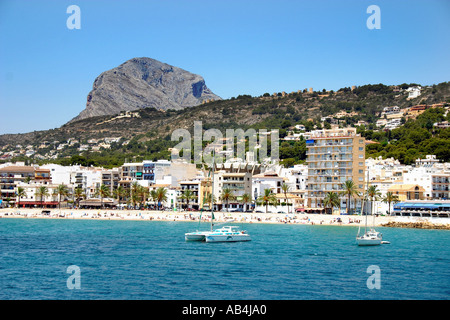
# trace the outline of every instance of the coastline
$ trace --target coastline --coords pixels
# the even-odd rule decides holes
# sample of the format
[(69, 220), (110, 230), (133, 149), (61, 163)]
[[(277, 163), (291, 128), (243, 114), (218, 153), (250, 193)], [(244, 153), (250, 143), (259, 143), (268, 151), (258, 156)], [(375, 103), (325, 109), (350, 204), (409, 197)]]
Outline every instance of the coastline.
[[(201, 213), (197, 211), (159, 211), (137, 210), (115, 210), (83, 209), (51, 209), (48, 215), (42, 213), (42, 209), (26, 209), (9, 208), (5, 209), (0, 209), (0, 218), (63, 219), (82, 219), (115, 220), (156, 221), (198, 221)], [(364, 216), (346, 215), (305, 214), (299, 213), (282, 214), (266, 213), (220, 212), (214, 212), (215, 221), (219, 223), (227, 222), (282, 224), (323, 225), (342, 226), (365, 226), (365, 220)], [(379, 216), (375, 218), (375, 226), (410, 228), (439, 229), (443, 229), (450, 230), (450, 218), (433, 218), (385, 216)], [(202, 212), (202, 221), (210, 221), (211, 212)], [(368, 220), (368, 225), (371, 226), (373, 221), (370, 216)]]

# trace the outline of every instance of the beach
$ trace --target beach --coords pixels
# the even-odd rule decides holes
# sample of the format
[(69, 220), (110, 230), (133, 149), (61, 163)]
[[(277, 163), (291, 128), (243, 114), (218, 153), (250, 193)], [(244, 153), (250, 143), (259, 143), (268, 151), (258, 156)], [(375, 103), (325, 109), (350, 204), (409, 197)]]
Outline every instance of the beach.
[[(110, 220), (129, 220), (152, 221), (198, 221), (201, 217), (201, 221), (207, 222), (211, 221), (211, 212), (187, 211), (166, 211), (144, 210), (76, 209), (28, 209), (6, 208), (0, 210), (0, 218), (29, 218), (52, 219), (87, 219)], [(356, 215), (339, 215), (317, 214), (291, 213), (288, 214), (276, 213), (214, 212), (214, 222), (219, 223), (229, 222), (248, 223), (302, 224), (309, 225), (361, 226), (365, 226), (365, 217)], [(428, 228), (450, 229), (450, 218), (444, 218), (382, 216), (374, 217), (368, 216), (368, 226), (412, 227), (417, 228), (423, 227)]]

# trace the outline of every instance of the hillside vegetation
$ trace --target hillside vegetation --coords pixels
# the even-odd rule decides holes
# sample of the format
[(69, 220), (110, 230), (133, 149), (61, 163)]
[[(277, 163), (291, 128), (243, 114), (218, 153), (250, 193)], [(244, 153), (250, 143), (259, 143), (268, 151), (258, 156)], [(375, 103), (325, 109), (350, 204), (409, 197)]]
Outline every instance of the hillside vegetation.
[[(421, 104), (433, 105), (437, 103), (450, 104), (450, 83), (446, 82), (436, 85), (423, 87), (420, 97), (408, 100), (406, 91), (397, 92), (394, 87), (381, 84), (356, 87), (353, 91), (349, 88), (342, 88), (336, 92), (326, 91), (304, 92), (267, 94), (257, 97), (242, 95), (230, 99), (211, 102), (181, 110), (170, 110), (164, 111), (148, 108), (135, 111), (135, 116), (128, 117), (108, 116), (95, 117), (72, 122), (55, 129), (20, 134), (0, 136), (0, 150), (4, 153), (17, 149), (17, 144), (24, 146), (32, 146), (36, 153), (30, 158), (17, 154), (11, 160), (26, 160), (32, 162), (54, 162), (66, 165), (75, 163), (108, 167), (120, 166), (124, 161), (170, 159), (168, 148), (175, 146), (178, 142), (171, 141), (171, 134), (176, 129), (187, 129), (193, 134), (194, 121), (202, 121), (203, 130), (214, 128), (221, 130), (225, 138), (225, 129), (279, 129), (281, 139), (297, 124), (303, 124), (307, 131), (315, 129), (328, 128), (331, 124), (326, 121), (322, 122), (321, 117), (329, 116), (343, 111), (349, 114), (340, 119), (339, 126), (354, 126), (359, 121), (364, 121), (368, 124), (358, 127), (358, 132), (368, 139), (380, 143), (367, 145), (367, 157), (394, 157), (407, 164), (427, 154), (435, 154), (442, 161), (450, 161), (449, 129), (436, 129), (432, 123), (450, 119), (445, 113), (445, 108), (431, 108), (414, 120), (402, 119), (403, 125), (397, 129), (385, 131), (379, 130), (375, 125), (384, 107), (393, 106), (405, 108)], [(305, 161), (306, 149), (304, 141), (280, 141), (280, 157), (286, 166)], [(97, 151), (80, 151), (80, 145), (87, 144), (89, 139), (103, 139), (107, 137), (121, 137), (120, 141), (111, 143), (109, 149), (101, 148)], [(72, 139), (78, 142), (56, 150), (58, 146)], [(401, 84), (397, 88), (404, 89), (415, 84)], [(52, 153), (55, 159), (42, 159)]]

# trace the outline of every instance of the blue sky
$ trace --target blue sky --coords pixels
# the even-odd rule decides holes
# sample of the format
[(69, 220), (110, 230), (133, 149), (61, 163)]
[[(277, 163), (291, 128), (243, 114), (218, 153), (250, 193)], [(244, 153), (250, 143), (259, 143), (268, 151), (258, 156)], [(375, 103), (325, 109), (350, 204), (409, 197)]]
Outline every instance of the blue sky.
[[(109, 0), (70, 1), (58, 0), (48, 1), (0, 0), (0, 134), (26, 132), (56, 128), (70, 120), (85, 108), (86, 98), (96, 77), (102, 72), (115, 67), (134, 57), (150, 57), (203, 76), (209, 88), (224, 99), (243, 94), (260, 95), (266, 92), (289, 92), (307, 88), (334, 90), (352, 85), (417, 83), (427, 85), (450, 81), (450, 1), (378, 0), (321, 0), (311, 1), (289, 0), (183, 0), (135, 1)], [(68, 5), (79, 5), (81, 12), (81, 30), (69, 30), (66, 25)], [(367, 7), (374, 4), (381, 8), (381, 29), (369, 30), (365, 24), (370, 15), (366, 13)]]

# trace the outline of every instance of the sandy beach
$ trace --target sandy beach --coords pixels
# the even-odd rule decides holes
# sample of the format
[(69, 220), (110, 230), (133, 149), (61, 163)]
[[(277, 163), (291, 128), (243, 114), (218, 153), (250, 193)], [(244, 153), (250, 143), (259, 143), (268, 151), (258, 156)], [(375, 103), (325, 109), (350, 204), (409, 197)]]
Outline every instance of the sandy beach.
[[(196, 211), (161, 211), (139, 210), (120, 210), (58, 209), (53, 209), (45, 210), (49, 213), (43, 213), (43, 209), (26, 209), (8, 208), (6, 209), (0, 209), (0, 218), (30, 218), (53, 219), (84, 219), (117, 220), (160, 221), (198, 221), (201, 213)], [(246, 223), (267, 223), (290, 224), (321, 225), (346, 226), (364, 226), (365, 222), (365, 217), (359, 216), (291, 213), (290, 214), (258, 213), (226, 212), (214, 212), (214, 220), (219, 223), (228, 221)], [(444, 227), (450, 228), (450, 218), (444, 218), (406, 217), (388, 216), (377, 216), (374, 221), (376, 226), (388, 225), (389, 226), (396, 226), (398, 225), (415, 227), (419, 224), (425, 224), (429, 226)], [(211, 217), (211, 212), (203, 212), (201, 217), (202, 221), (210, 221)], [(370, 216), (367, 223), (372, 226), (373, 220)]]

